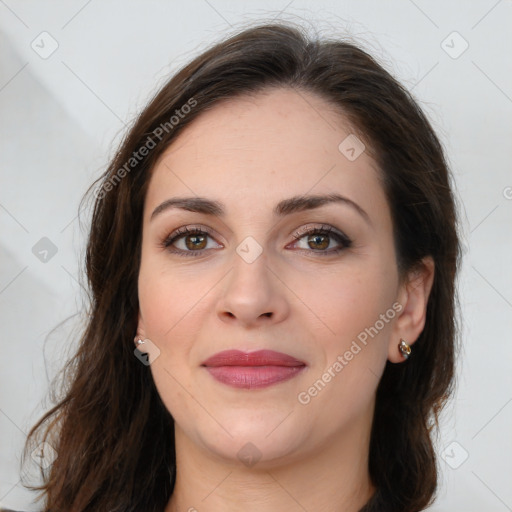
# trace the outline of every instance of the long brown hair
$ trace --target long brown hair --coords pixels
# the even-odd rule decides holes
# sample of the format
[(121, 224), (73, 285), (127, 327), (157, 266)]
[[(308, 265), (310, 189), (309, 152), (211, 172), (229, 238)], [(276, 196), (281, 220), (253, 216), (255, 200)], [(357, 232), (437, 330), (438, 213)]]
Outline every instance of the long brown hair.
[(434, 498), (438, 476), (432, 436), (442, 407), (453, 390), (457, 324), (455, 279), (459, 263), (459, 246), (452, 184), (442, 147), (431, 125), (410, 93), (358, 45), (341, 39), (323, 40), (307, 36), (302, 28), (276, 22), (245, 29), (210, 48), (179, 71), (158, 92), (134, 122), (104, 174), (89, 189), (82, 200), (93, 197), (94, 206), (86, 253), (86, 271), (90, 296), (89, 319), (76, 352), (62, 371), (62, 397), (30, 430), (21, 464), (32, 446), (47, 439), (59, 455), (43, 474), (43, 486), (25, 486), (42, 492), (38, 499), (45, 497), (45, 512), (128, 511), (162, 512), (173, 491), (176, 474), (173, 419), (160, 398), (148, 367), (134, 357), (133, 338), (136, 332), (138, 307), (137, 281), (140, 262), (143, 206), (150, 173), (159, 156), (186, 126), (207, 109), (227, 98), (255, 93), (271, 87), (284, 87), (319, 95), (346, 117), (377, 161), (392, 214), (398, 267), (402, 276), (429, 254), (435, 261), (435, 277), (428, 303), (426, 324), (406, 364), (387, 364), (378, 388), (370, 445), (369, 472), (377, 491), (361, 511), (368, 512), (412, 512), (424, 509)]

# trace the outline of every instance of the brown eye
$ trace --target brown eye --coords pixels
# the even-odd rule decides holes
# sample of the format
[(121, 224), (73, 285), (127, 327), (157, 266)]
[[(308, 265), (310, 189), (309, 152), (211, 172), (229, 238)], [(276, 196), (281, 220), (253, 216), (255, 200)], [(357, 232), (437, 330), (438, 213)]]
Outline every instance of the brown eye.
[[(213, 240), (213, 235), (203, 228), (194, 228), (185, 227), (177, 230), (164, 239), (159, 245), (171, 252), (186, 256), (204, 254), (211, 248), (207, 246), (209, 239)], [(216, 244), (221, 247), (223, 245)]]
[(184, 238), (186, 247), (191, 250), (196, 250), (205, 248), (207, 244), (206, 243), (207, 236), (200, 234), (188, 234), (182, 237)]
[[(311, 249), (309, 252), (317, 253), (319, 255), (330, 255), (335, 254), (351, 246), (352, 242), (347, 236), (340, 232), (336, 231), (330, 226), (322, 226), (321, 228), (317, 228), (300, 230), (294, 234), (294, 238), (297, 240), (296, 244), (300, 243), (303, 238), (308, 247), (298, 247), (301, 249), (308, 250), (307, 248)], [(335, 247), (329, 250), (325, 250), (331, 245), (331, 241), (335, 241)]]
[(325, 235), (317, 234), (313, 234), (315, 235), (309, 235), (308, 238), (308, 244), (310, 248), (315, 249), (326, 249), (329, 245), (329, 236)]

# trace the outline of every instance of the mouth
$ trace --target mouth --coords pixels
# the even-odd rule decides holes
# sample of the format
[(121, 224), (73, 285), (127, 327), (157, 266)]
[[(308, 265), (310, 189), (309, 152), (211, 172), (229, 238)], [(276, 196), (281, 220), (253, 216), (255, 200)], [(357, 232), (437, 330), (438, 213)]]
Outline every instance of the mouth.
[(207, 370), (213, 378), (222, 383), (232, 387), (244, 389), (257, 389), (266, 387), (286, 381), (296, 376), (306, 368), (306, 364), (287, 354), (269, 350), (262, 350), (248, 353), (236, 350), (227, 350), (216, 354), (204, 361), (201, 366)]

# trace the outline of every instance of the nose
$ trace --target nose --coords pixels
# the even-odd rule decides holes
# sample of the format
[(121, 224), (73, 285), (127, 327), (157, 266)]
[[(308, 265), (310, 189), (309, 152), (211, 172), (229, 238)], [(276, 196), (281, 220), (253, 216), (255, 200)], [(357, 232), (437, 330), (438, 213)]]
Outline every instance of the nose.
[(289, 304), (286, 294), (287, 289), (281, 278), (277, 277), (277, 270), (270, 267), (264, 251), (255, 261), (249, 262), (237, 254), (234, 257), (233, 266), (225, 280), (221, 295), (217, 304), (217, 312), (222, 321), (235, 324), (239, 324), (246, 328), (256, 327), (260, 325), (267, 325), (283, 321), (289, 313)]

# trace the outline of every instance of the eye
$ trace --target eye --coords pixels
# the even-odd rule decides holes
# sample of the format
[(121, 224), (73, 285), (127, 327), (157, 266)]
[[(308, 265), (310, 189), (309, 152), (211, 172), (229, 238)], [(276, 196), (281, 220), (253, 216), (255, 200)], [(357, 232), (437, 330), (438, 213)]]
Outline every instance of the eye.
[[(205, 228), (191, 227), (187, 227), (179, 228), (164, 239), (160, 245), (171, 252), (186, 256), (194, 256), (204, 252), (213, 247), (208, 247), (208, 238), (212, 238), (211, 232)], [(221, 248), (223, 246), (219, 244)]]
[[(336, 230), (331, 226), (327, 225), (323, 225), (320, 227), (304, 227), (294, 233), (293, 237), (296, 241), (292, 245), (305, 244), (298, 249), (311, 253), (316, 253), (319, 255), (332, 255), (338, 253), (352, 245), (352, 241), (343, 233)], [(176, 230), (164, 239), (159, 245), (171, 252), (179, 255), (188, 256), (197, 256), (215, 247), (208, 247), (208, 238), (213, 238), (213, 233), (208, 229), (203, 227), (187, 226)], [(334, 249), (330, 244), (334, 241)], [(220, 243), (216, 248), (223, 247)]]
[[(344, 233), (336, 231), (332, 226), (324, 225), (320, 227), (307, 227), (299, 229), (293, 236), (296, 241), (295, 245), (305, 239), (304, 246), (300, 249), (304, 249), (309, 252), (315, 252), (319, 255), (329, 255), (336, 254), (351, 246), (352, 242)], [(330, 247), (333, 240), (338, 243), (338, 246), (327, 250)]]

